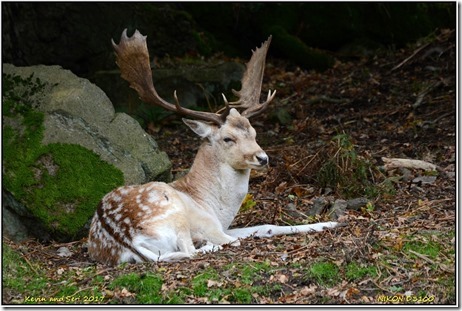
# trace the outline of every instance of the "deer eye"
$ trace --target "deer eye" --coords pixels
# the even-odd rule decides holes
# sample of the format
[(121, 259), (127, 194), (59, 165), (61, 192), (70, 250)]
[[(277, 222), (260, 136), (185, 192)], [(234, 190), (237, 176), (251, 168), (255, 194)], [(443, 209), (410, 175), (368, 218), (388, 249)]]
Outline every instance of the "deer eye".
[(230, 142), (234, 142), (234, 140), (233, 139), (229, 137), (225, 137), (223, 140), (224, 142), (229, 143)]

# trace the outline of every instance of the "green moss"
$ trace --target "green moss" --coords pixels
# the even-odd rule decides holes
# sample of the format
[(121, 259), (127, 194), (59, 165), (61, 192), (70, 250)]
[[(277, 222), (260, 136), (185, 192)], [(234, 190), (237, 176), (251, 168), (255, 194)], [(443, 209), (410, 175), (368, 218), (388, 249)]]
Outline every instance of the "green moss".
[[(42, 146), (44, 128), (43, 124), (44, 114), (32, 109), (33, 103), (30, 99), (33, 94), (26, 95), (6, 89), (4, 99), (6, 106), (3, 110), (6, 116), (15, 122), (4, 122), (3, 129), (3, 182), (4, 188), (13, 194), (15, 198), (28, 207), (30, 211), (40, 222), (44, 226), (54, 233), (53, 237), (59, 240), (66, 240), (77, 238), (80, 230), (92, 215), (100, 199), (107, 193), (118, 186), (123, 184), (123, 173), (112, 165), (102, 161), (98, 155), (78, 145), (56, 143)], [(27, 83), (14, 77), (4, 77), (4, 80), (11, 81), (3, 86), (13, 87), (19, 83), (23, 89)], [(30, 82), (30, 89), (34, 88), (34, 83)], [(38, 93), (41, 88), (36, 88)]]
[(252, 294), (258, 291), (260, 287), (257, 287), (253, 289), (254, 290), (247, 288), (237, 288), (231, 291), (231, 297), (229, 297), (230, 302), (244, 304), (248, 304), (252, 303), (253, 298)]
[(49, 226), (55, 228), (58, 232), (63, 231), (72, 236), (76, 234), (94, 212), (97, 205), (102, 196), (119, 185), (123, 184), (123, 176), (121, 172), (105, 162), (101, 160), (99, 156), (78, 145), (62, 144), (49, 144), (40, 157), (49, 155), (54, 163), (58, 168), (55, 176), (45, 172), (40, 181), (42, 187), (29, 188), (33, 197), (30, 202), (35, 208), (34, 213)]
[[(192, 285), (193, 291), (196, 296), (204, 296), (207, 294), (211, 294), (211, 293), (208, 288), (207, 284), (209, 280), (216, 281), (220, 279), (218, 272), (214, 269), (210, 268), (203, 272), (204, 273), (199, 274), (192, 279)], [(216, 293), (214, 293), (214, 296), (216, 296)]]
[(432, 241), (421, 242), (419, 241), (409, 241), (411, 242), (406, 242), (403, 246), (403, 250), (409, 253), (411, 258), (419, 258), (412, 252), (415, 252), (422, 255), (427, 256), (431, 259), (435, 259), (439, 256), (440, 252), (440, 246), (439, 244)]
[(126, 288), (129, 292), (136, 293), (136, 299), (138, 303), (147, 304), (157, 304), (164, 303), (161, 292), (163, 281), (162, 277), (157, 274), (146, 273), (148, 274), (139, 275), (135, 273), (131, 273), (126, 275), (123, 275), (114, 280), (110, 286), (110, 288), (115, 289), (119, 289)]
[(240, 272), (240, 278), (242, 282), (249, 285), (253, 285), (254, 283), (266, 278), (263, 274), (270, 273), (273, 269), (269, 262), (254, 262), (256, 263), (243, 264), (236, 266)]
[[(166, 292), (162, 290), (163, 279), (161, 275), (148, 273), (140, 275), (135, 273), (120, 276), (113, 281), (109, 286), (112, 290), (121, 290), (124, 288), (134, 294), (133, 303), (178, 304), (182, 304), (186, 302), (189, 296), (205, 298), (212, 303), (227, 301), (233, 303), (248, 304), (254, 302), (253, 294), (268, 294), (281, 289), (279, 284), (268, 284), (255, 286), (244, 282), (243, 278), (252, 278), (256, 280), (262, 277), (260, 273), (260, 269), (248, 264), (239, 264), (239, 270), (232, 269), (236, 274), (230, 275), (228, 279), (224, 280), (221, 272), (213, 268), (208, 268), (193, 275), (190, 280), (184, 279), (184, 286), (178, 287), (174, 290)], [(239, 276), (236, 280), (239, 284), (237, 288), (235, 283), (231, 281), (235, 276)], [(242, 276), (237, 274), (237, 271), (242, 271)]]
[(319, 285), (326, 286), (332, 286), (340, 281), (339, 269), (334, 263), (321, 261), (323, 262), (318, 262), (313, 264), (309, 269), (307, 276), (314, 279)]
[(361, 279), (367, 276), (374, 277), (378, 276), (377, 275), (377, 270), (374, 266), (361, 265), (355, 262), (350, 262), (346, 267), (345, 272), (345, 276), (349, 281), (353, 281)]
[[(135, 295), (131, 302), (138, 303), (182, 304), (188, 301), (188, 297), (199, 297), (211, 303), (223, 302), (227, 301), (232, 303), (247, 304), (254, 302), (253, 294), (268, 295), (281, 292), (281, 285), (276, 283), (272, 284), (267, 282), (269, 275), (277, 269), (266, 263), (240, 263), (227, 265), (218, 270), (210, 267), (192, 274), (189, 279), (184, 278), (181, 282), (183, 285), (176, 287), (169, 291), (162, 291), (163, 278), (158, 274), (146, 274), (140, 275), (136, 273), (132, 273), (117, 277), (109, 286), (112, 290), (121, 290), (124, 288)], [(228, 275), (225, 281), (223, 278), (223, 272)]]
[[(209, 301), (215, 302), (226, 301), (233, 303), (244, 304), (249, 304), (254, 301), (253, 294), (259, 294), (266, 295), (272, 292), (276, 292), (280, 291), (280, 284), (268, 284), (267, 280), (271, 272), (276, 269), (266, 262), (260, 263), (255, 263), (241, 263), (228, 265), (222, 268), (228, 275), (227, 279), (223, 281), (222, 273), (212, 268), (207, 269), (202, 273), (193, 278), (192, 282), (193, 295), (200, 297), (207, 297)], [(209, 286), (209, 281), (215, 281), (218, 285)], [(234, 278), (238, 283), (231, 282)], [(239, 283), (239, 287), (235, 286)], [(263, 285), (258, 284), (263, 283)]]

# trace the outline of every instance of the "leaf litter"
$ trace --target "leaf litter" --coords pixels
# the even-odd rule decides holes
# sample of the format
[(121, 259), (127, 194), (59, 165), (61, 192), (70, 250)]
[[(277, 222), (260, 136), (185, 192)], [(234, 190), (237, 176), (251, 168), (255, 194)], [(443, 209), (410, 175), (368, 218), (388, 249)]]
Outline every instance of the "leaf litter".
[[(162, 302), (174, 302), (175, 295), (182, 297), (180, 302), (191, 304), (236, 303), (235, 290), (244, 288), (251, 293), (246, 303), (256, 304), (371, 304), (410, 303), (455, 304), (456, 205), (455, 200), (455, 139), (456, 135), (455, 98), (455, 35), (453, 31), (442, 30), (410, 47), (392, 52), (384, 51), (372, 57), (340, 60), (334, 68), (322, 73), (306, 71), (285, 62), (274, 60), (268, 61), (263, 89), (278, 89), (278, 98), (263, 116), (253, 122), (259, 143), (269, 154), (272, 163), (264, 174), (252, 174), (246, 208), (240, 212), (231, 226), (238, 227), (270, 223), (279, 225), (296, 224), (329, 220), (329, 212), (309, 214), (317, 199), (324, 198), (327, 203), (346, 198), (334, 186), (320, 187), (315, 175), (329, 158), (335, 155), (332, 138), (340, 134), (348, 136), (356, 154), (366, 160), (375, 168), (383, 166), (382, 157), (423, 160), (438, 165), (444, 174), (436, 172), (430, 179), (428, 172), (417, 169), (400, 169), (373, 172), (367, 176), (376, 185), (389, 181), (390, 187), (369, 198), (366, 206), (347, 210), (337, 218), (342, 225), (333, 229), (317, 233), (244, 240), (239, 248), (226, 247), (215, 253), (204, 254), (181, 263), (150, 263), (109, 267), (90, 261), (86, 249), (86, 239), (65, 243), (44, 244), (31, 240), (18, 244), (4, 239), (4, 243), (17, 252), (36, 275), (44, 275), (47, 284), (36, 295), (52, 297), (69, 287), (68, 297), (76, 297), (83, 293), (103, 296), (102, 300), (93, 303), (139, 303), (141, 293), (126, 287), (112, 287), (115, 279), (133, 273), (141, 278), (149, 272), (161, 275), (162, 283), (157, 294)], [(192, 161), (200, 141), (182, 127), (166, 126), (154, 136), (173, 161), (174, 171), (185, 171)], [(321, 263), (330, 263), (338, 273), (336, 280), (323, 282), (314, 277), (309, 268)], [(206, 293), (221, 290), (224, 294), (219, 298), (193, 292), (193, 280), (212, 270), (217, 278), (205, 280)], [(22, 303), (28, 294), (8, 287), (3, 287), (3, 302), (7, 304)], [(282, 124), (274, 112), (282, 108), (286, 113)], [(440, 48), (443, 53), (436, 55), (425, 53), (433, 48)], [(245, 266), (253, 272), (245, 276)], [(4, 278), (12, 276), (4, 271)]]

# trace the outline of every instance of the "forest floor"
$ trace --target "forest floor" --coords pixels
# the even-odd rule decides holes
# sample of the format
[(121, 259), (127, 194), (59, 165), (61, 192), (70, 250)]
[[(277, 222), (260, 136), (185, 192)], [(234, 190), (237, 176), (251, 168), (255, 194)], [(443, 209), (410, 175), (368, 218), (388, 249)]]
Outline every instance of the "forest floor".
[[(33, 240), (18, 244), (3, 239), (3, 304), (41, 303), (138, 304), (152, 303), (195, 304), (211, 303), (264, 304), (451, 304), (457, 303), (456, 250), (456, 60), (455, 32), (443, 30), (405, 49), (382, 51), (366, 56), (340, 59), (334, 68), (322, 73), (304, 71), (280, 61), (268, 61), (262, 90), (277, 89), (277, 96), (266, 113), (251, 121), (257, 132), (257, 141), (270, 157), (268, 171), (251, 174), (250, 193), (231, 227), (243, 227), (266, 223), (281, 225), (309, 223), (336, 219), (342, 225), (324, 232), (243, 240), (240, 247), (226, 247), (218, 252), (200, 255), (193, 259), (176, 263), (124, 264), (113, 268), (92, 262), (88, 257), (84, 239), (70, 243), (41, 244)], [(154, 137), (172, 160), (174, 173), (185, 171), (190, 166), (200, 142), (185, 126), (163, 126)], [(383, 157), (422, 160), (437, 165), (436, 170), (426, 171), (414, 168), (384, 169)], [(356, 199), (364, 203), (338, 210), (333, 207), (342, 200), (352, 203)]]

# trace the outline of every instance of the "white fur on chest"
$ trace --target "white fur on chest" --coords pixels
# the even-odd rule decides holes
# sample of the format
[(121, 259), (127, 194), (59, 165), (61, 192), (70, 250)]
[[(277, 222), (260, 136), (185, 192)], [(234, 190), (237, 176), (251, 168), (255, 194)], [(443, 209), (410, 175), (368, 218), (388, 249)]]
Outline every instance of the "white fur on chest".
[(218, 218), (225, 230), (229, 227), (239, 210), (242, 202), (248, 192), (248, 186), (250, 170), (237, 171), (229, 167), (221, 167), (221, 181), (219, 184), (219, 189), (218, 193), (219, 201), (217, 205), (213, 207)]

